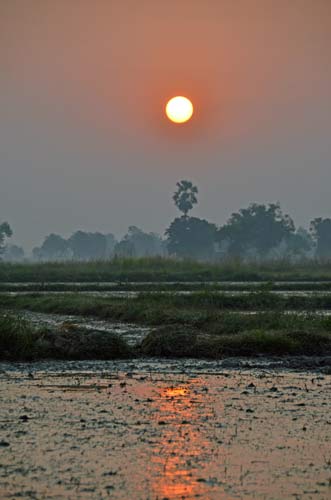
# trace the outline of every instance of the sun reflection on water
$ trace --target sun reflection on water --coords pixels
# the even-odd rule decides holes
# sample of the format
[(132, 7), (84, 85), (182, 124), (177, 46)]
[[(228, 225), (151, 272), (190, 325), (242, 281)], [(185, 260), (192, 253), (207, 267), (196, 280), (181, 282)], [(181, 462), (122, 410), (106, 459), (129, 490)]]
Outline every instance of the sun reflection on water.
[(179, 385), (162, 388), (158, 401), (158, 417), (162, 435), (160, 447), (153, 458), (153, 465), (158, 469), (157, 482), (152, 486), (157, 498), (166, 498), (170, 499), (183, 498), (193, 498), (197, 496), (202, 496), (206, 486), (195, 476), (201, 468), (198, 463), (208, 447), (201, 428), (201, 419), (199, 426), (198, 421), (197, 405), (201, 403), (201, 395), (196, 392), (192, 386)]
[(189, 392), (188, 388), (182, 387), (176, 387), (172, 386), (168, 388), (165, 388), (164, 390), (162, 394), (161, 392), (161, 396), (168, 397), (174, 397), (185, 396), (189, 394)]

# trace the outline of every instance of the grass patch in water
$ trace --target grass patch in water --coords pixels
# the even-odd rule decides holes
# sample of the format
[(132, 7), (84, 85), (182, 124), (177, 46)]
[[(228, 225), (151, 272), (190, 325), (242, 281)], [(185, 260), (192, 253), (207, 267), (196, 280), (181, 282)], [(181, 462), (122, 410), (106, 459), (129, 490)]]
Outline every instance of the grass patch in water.
[(315, 295), (303, 296), (299, 295), (283, 296), (269, 292), (254, 292), (247, 294), (240, 294), (233, 296), (211, 292), (196, 292), (189, 295), (165, 294), (160, 293), (150, 294), (142, 294), (132, 297), (119, 296), (115, 297), (104, 297), (89, 295), (73, 294), (26, 294), (13, 296), (0, 293), (0, 307), (4, 308), (25, 309), (48, 313), (75, 314), (86, 316), (93, 316), (105, 319), (116, 319), (124, 321), (133, 321), (153, 325), (161, 324), (165, 322), (185, 322), (194, 323), (197, 318), (204, 318), (209, 320), (220, 313), (230, 311), (272, 311), (280, 313), (287, 310), (306, 311), (313, 311), (321, 309), (331, 309), (331, 295)]
[(109, 359), (128, 358), (132, 356), (132, 351), (123, 339), (119, 338), (115, 333), (93, 330), (89, 330), (71, 325), (65, 324), (60, 328), (36, 328), (27, 321), (21, 318), (11, 315), (5, 314), (0, 316), (0, 360), (19, 361), (29, 361), (37, 359)]
[(6, 314), (0, 316), (0, 359), (29, 359), (33, 358), (38, 340), (41, 334), (35, 330), (28, 322), (21, 318), (11, 315)]
[[(213, 293), (199, 293), (188, 295), (142, 294), (134, 298), (112, 297), (105, 298), (74, 294), (62, 295), (26, 295), (16, 296), (0, 295), (0, 307), (22, 309), (39, 312), (98, 317), (102, 319), (136, 323), (158, 328), (143, 341), (141, 353), (145, 355), (204, 357), (271, 355), (325, 355), (331, 353), (331, 317), (315, 314), (313, 310), (331, 300), (331, 297), (289, 297), (281, 298), (268, 292), (230, 297)], [(68, 357), (72, 359), (111, 359), (112, 351), (115, 357), (127, 357), (135, 354), (117, 338), (107, 352), (107, 342), (111, 337), (101, 339), (101, 334), (93, 339), (84, 337), (86, 331), (75, 331), (76, 339), (66, 336), (63, 340), (65, 348), (54, 341), (47, 355), (51, 357)], [(300, 309), (308, 304), (312, 311), (292, 314), (288, 314), (282, 309), (285, 305)], [(248, 313), (253, 306), (258, 311), (255, 315)], [(247, 310), (247, 314), (237, 311), (235, 306)], [(45, 343), (41, 342), (37, 345), (43, 344), (42, 356), (46, 353)], [(82, 342), (72, 343), (78, 339), (77, 335), (82, 337)]]
[(263, 355), (267, 356), (302, 355), (331, 355), (331, 334), (326, 332), (303, 331), (295, 332), (252, 330), (230, 335), (204, 335), (196, 331), (170, 328), (165, 327), (149, 333), (143, 341), (141, 347), (141, 351), (144, 355), (160, 357), (186, 357), (219, 359), (229, 356), (254, 356)]

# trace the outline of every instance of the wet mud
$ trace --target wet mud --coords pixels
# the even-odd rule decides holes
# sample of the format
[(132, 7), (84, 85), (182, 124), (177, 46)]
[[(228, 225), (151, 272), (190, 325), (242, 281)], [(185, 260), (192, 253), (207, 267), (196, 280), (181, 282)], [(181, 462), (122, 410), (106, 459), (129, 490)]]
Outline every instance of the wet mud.
[(142, 340), (151, 330), (150, 328), (128, 323), (124, 323), (113, 321), (99, 320), (88, 317), (73, 315), (50, 314), (25, 311), (20, 311), (20, 316), (28, 320), (32, 324), (38, 327), (46, 326), (51, 328), (56, 327), (60, 327), (64, 324), (72, 324), (73, 326), (82, 327), (87, 330), (94, 330), (108, 332), (115, 334), (126, 341), (129, 346), (134, 346), (140, 343)]
[(1, 420), (0, 425), (0, 498), (101, 499), (225, 499), (329, 499), (331, 495), (331, 376), (312, 371), (291, 371), (272, 362), (260, 364), (260, 360), (238, 361), (235, 369), (231, 367), (231, 360), (216, 362), (189, 360), (144, 360), (101, 362), (45, 362), (25, 364), (0, 363)]

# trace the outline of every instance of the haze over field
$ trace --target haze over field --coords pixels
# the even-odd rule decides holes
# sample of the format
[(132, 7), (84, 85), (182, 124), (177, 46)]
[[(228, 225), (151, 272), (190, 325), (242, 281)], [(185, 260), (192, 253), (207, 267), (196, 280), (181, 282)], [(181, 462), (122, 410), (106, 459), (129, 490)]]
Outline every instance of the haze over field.
[[(123, 234), (131, 224), (152, 232), (165, 229), (177, 214), (169, 196), (178, 178), (190, 178), (199, 185), (200, 202), (193, 214), (222, 225), (232, 212), (251, 202), (280, 201), (286, 212), (290, 212), (297, 224), (305, 224), (313, 218), (330, 216), (331, 140), (331, 5), (329, 0), (218, 0), (122, 1), (12, 0), (0, 4), (0, 221), (7, 220), (15, 230), (14, 241), (31, 247), (40, 243), (45, 234), (52, 232), (70, 235), (76, 229)], [(166, 121), (164, 107), (169, 97), (186, 94), (194, 103), (195, 113), (191, 122), (179, 127)]]

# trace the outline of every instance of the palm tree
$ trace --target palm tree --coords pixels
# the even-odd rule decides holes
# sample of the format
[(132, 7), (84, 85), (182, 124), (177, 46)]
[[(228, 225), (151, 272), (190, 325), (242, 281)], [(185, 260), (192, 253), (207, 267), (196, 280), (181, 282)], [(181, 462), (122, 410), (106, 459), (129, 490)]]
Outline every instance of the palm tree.
[(197, 204), (198, 200), (197, 201), (198, 187), (194, 186), (192, 182), (185, 180), (176, 183), (177, 189), (173, 196), (173, 199), (177, 208), (183, 213), (184, 217), (187, 217), (188, 212), (192, 209), (194, 204)]

